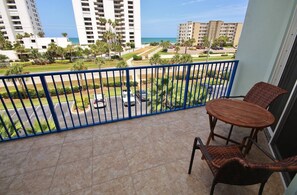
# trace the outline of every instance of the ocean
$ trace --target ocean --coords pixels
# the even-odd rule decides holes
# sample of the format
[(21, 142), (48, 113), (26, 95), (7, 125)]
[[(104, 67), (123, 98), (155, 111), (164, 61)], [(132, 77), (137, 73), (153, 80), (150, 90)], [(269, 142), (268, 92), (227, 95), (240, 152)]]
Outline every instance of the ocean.
[(176, 38), (141, 38), (142, 45), (143, 44), (145, 44), (153, 42), (161, 42), (161, 40), (166, 41), (170, 41), (172, 43), (176, 43)]
[[(161, 40), (166, 41), (170, 41), (172, 43), (176, 43), (176, 38), (149, 38), (145, 37), (147, 38), (141, 38), (142, 45), (143, 44), (147, 44), (153, 42), (161, 42)], [(74, 37), (75, 38), (69, 38), (70, 41), (74, 44), (79, 44), (79, 39)]]

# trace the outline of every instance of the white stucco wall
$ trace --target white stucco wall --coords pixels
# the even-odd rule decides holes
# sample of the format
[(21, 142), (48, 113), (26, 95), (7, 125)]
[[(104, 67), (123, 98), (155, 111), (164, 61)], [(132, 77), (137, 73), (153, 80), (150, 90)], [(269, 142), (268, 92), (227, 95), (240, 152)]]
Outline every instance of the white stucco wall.
[(243, 28), (236, 57), (239, 61), (239, 64), (232, 91), (232, 95), (244, 95), (257, 81), (267, 81), (272, 73), (273, 68), (283, 40), (285, 36), (297, 2), (297, 0), (250, 0), (248, 6)]

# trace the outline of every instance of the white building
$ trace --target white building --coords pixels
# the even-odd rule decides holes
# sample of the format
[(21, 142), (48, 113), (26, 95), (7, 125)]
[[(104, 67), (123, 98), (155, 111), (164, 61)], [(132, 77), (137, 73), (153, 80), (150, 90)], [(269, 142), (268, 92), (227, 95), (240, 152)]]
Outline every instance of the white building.
[(90, 44), (95, 43), (97, 39), (101, 40), (103, 37), (103, 33), (112, 28), (107, 24), (102, 24), (99, 22), (99, 18), (104, 18), (107, 20), (118, 21), (119, 23), (115, 29), (115, 32), (122, 35), (122, 45), (130, 42), (134, 42), (136, 47), (141, 47), (141, 37), (140, 14), (140, 0), (72, 0), (75, 18), (79, 40), (81, 45)]
[(16, 41), (16, 34), (24, 34), (25, 32), (30, 34), (37, 35), (38, 33), (43, 31), (39, 18), (35, 2), (35, 0), (0, 0), (0, 30), (6, 39), (12, 42)]
[(37, 49), (41, 52), (45, 52), (47, 50), (48, 46), (50, 43), (54, 43), (58, 46), (65, 48), (68, 45), (72, 44), (68, 39), (67, 37), (40, 37), (34, 36), (32, 37), (27, 37), (22, 39), (23, 43), (23, 46), (24, 44), (25, 48), (30, 49), (32, 48)]

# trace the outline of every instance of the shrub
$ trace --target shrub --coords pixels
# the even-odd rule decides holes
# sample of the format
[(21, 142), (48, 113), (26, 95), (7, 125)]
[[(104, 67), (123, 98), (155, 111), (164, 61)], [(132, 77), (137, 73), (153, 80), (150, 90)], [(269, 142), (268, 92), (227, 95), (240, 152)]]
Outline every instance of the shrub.
[(168, 52), (168, 49), (166, 48), (161, 51), (163, 52)]
[(199, 57), (207, 57), (207, 54), (200, 54)]
[(71, 62), (67, 59), (63, 59), (65, 60), (55, 60), (56, 63), (66, 64)]
[(22, 65), (24, 67), (29, 66), (33, 64), (32, 62), (14, 62), (13, 61), (12, 66), (17, 65)]
[(142, 60), (142, 56), (133, 55), (133, 60), (137, 61)]
[(159, 42), (152, 42), (151, 41), (150, 46), (155, 46), (159, 45)]
[(221, 54), (221, 56), (228, 56), (228, 54)]
[(119, 82), (115, 82), (103, 83), (104, 88), (105, 87), (121, 87), (121, 85), (122, 83), (118, 81)]
[(118, 60), (122, 60), (122, 58), (118, 55), (113, 55), (112, 57), (111, 55), (111, 59)]

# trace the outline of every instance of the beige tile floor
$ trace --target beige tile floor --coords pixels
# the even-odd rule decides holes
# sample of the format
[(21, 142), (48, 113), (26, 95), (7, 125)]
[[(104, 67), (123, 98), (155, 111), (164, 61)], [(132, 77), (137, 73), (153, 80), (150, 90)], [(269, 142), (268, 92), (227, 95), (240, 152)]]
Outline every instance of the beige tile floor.
[[(164, 195), (169, 194), (208, 194), (213, 177), (206, 163), (200, 159), (201, 153), (197, 152), (191, 176), (187, 174), (193, 140), (195, 136), (200, 136), (205, 143), (209, 130), (208, 118), (204, 107), (193, 109), (109, 124), (75, 130), (0, 144), (0, 194), (36, 194), (41, 195), (46, 194), (50, 195), (65, 194), (83, 195), (94, 194), (117, 194), (121, 195), (128, 194), (160, 194)], [(244, 195), (257, 194), (259, 185), (242, 187), (218, 184), (215, 190), (215, 194), (239, 194)], [(269, 180), (264, 190), (264, 194), (283, 194), (284, 189), (278, 174), (274, 174)], [(229, 126), (223, 123), (218, 123), (216, 128), (227, 130)], [(267, 144), (262, 131), (259, 138), (260, 143)], [(252, 149), (250, 156), (259, 158), (258, 152)], [(243, 135), (234, 129), (234, 136), (240, 139)], [(212, 144), (217, 144), (221, 141), (217, 139)]]

